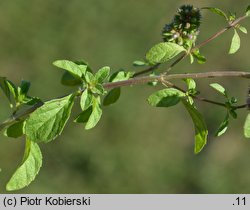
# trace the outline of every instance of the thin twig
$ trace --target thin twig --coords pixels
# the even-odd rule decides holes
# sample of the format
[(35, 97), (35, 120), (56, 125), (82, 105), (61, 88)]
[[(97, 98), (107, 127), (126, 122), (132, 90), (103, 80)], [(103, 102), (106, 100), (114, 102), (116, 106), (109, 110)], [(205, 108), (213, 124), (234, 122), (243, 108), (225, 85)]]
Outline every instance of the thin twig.
[(25, 110), (20, 113), (13, 113), (13, 115), (9, 118), (0, 124), (0, 131), (7, 126), (9, 126), (16, 122), (17, 122), (24, 119), (30, 115), (32, 113), (38, 108), (42, 106), (44, 103), (41, 101), (39, 101), (39, 102), (29, 108)]
[[(228, 30), (237, 26), (239, 22), (240, 22), (248, 17), (249, 16), (245, 15), (238, 18), (227, 26), (222, 29), (214, 34), (210, 37), (205, 40), (190, 50), (190, 54), (191, 53), (196, 50), (202, 47), (215, 39), (219, 36), (226, 32)], [(185, 53), (173, 62), (165, 72), (167, 73), (175, 66), (181, 61), (189, 55), (186, 53)], [(147, 69), (141, 71), (134, 74), (134, 77), (151, 72), (156, 69), (161, 65), (159, 64), (157, 64)]]
[(173, 62), (165, 72), (166, 73), (167, 73), (175, 66), (185, 58), (187, 58), (185, 57), (189, 54), (185, 53), (183, 54), (177, 59)]
[(155, 65), (150, 67), (144, 70), (137, 72), (132, 76), (135, 77), (148, 73), (153, 71), (157, 69), (160, 65), (161, 64), (157, 64)]
[[(204, 98), (200, 97), (196, 95), (192, 95), (190, 93), (189, 96), (196, 100), (209, 103), (215, 105), (220, 106), (226, 108), (227, 108), (226, 104), (224, 103), (219, 102)], [(187, 91), (179, 87), (168, 81), (163, 81), (165, 80), (161, 81), (164, 86), (171, 87), (176, 89), (184, 93), (188, 92)], [(236, 109), (234, 110), (239, 109), (240, 109), (248, 107), (248, 105), (246, 104), (237, 106), (231, 106), (231, 108)]]
[[(138, 76), (141, 75), (152, 72), (153, 71), (157, 69), (161, 64), (159, 63), (149, 68), (136, 73), (133, 76), (133, 78)], [(167, 72), (168, 72), (176, 65), (181, 61), (187, 56), (187, 53), (184, 53), (171, 64), (166, 71)]]
[(235, 27), (236, 25), (237, 27), (237, 24), (248, 17), (249, 16), (246, 15), (242, 16), (238, 18), (234, 21), (231, 23), (226, 27), (222, 29), (210, 37), (199, 44), (191, 50), (191, 52), (202, 47), (218, 37), (219, 36), (226, 32), (228, 30)]
[[(220, 106), (225, 107), (226, 107), (224, 103), (222, 103), (218, 102), (203, 98), (199, 97), (195, 95), (188, 95), (194, 99), (205, 102)], [(171, 87), (176, 89), (186, 94), (187, 91), (179, 87), (168, 81), (165, 81), (163, 78), (162, 83), (162, 84), (168, 87)]]

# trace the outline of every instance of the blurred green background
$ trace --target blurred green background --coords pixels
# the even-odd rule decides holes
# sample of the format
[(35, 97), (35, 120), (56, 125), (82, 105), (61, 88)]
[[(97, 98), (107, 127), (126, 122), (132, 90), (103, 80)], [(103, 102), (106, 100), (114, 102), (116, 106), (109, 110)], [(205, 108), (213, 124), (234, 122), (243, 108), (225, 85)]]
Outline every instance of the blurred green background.
[[(229, 131), (222, 137), (214, 139), (214, 134), (225, 114), (225, 110), (211, 105), (197, 103), (206, 120), (210, 131), (208, 145), (198, 156), (193, 154), (194, 131), (191, 120), (181, 104), (167, 109), (157, 109), (149, 106), (146, 101), (147, 97), (159, 87), (140, 86), (122, 88), (122, 95), (118, 103), (105, 109), (101, 122), (93, 130), (85, 131), (82, 125), (75, 124), (70, 120), (61, 136), (51, 143), (41, 145), (44, 158), (43, 166), (37, 178), (28, 188), (18, 191), (18, 193), (250, 193), (250, 142), (244, 139), (242, 128), (248, 111), (240, 109), (237, 121), (231, 120)], [(161, 41), (161, 30), (164, 24), (170, 22), (177, 8), (183, 4), (193, 4), (197, 7), (208, 6), (218, 7), (242, 14), (247, 6), (249, 1), (192, 1), (168, 0), (129, 0), (125, 1), (111, 0), (56, 0), (19, 0), (15, 1), (0, 1), (0, 75), (5, 76), (17, 84), (23, 79), (32, 81), (31, 95), (47, 100), (69, 93), (71, 89), (59, 84), (62, 71), (52, 66), (52, 62), (57, 59), (86, 59), (95, 70), (108, 64), (115, 71), (121, 68), (136, 70), (131, 64), (135, 60), (143, 58), (147, 50), (154, 44)], [(190, 65), (188, 60), (183, 62), (174, 69), (175, 72), (189, 72), (223, 70), (249, 70), (250, 63), (249, 54), (249, 35), (242, 35), (242, 47), (236, 55), (227, 55), (233, 31), (229, 31), (202, 49), (201, 52), (206, 55), (208, 60), (205, 65)], [(22, 158), (24, 143), (23, 139), (8, 139), (1, 135), (0, 158), (0, 192), (4, 193), (6, 183)], [(212, 82), (219, 82), (229, 89), (230, 93), (238, 97), (240, 103), (244, 103), (249, 83), (246, 79), (233, 79), (213, 80), (209, 79), (197, 82), (203, 96), (217, 100), (224, 100), (207, 85)], [(225, 22), (222, 17), (204, 12), (199, 42), (203, 40), (224, 26)], [(11, 113), (5, 98), (0, 92), (0, 120), (3, 121)], [(77, 105), (72, 116), (76, 116), (80, 110)], [(249, 29), (249, 19), (243, 23)]]

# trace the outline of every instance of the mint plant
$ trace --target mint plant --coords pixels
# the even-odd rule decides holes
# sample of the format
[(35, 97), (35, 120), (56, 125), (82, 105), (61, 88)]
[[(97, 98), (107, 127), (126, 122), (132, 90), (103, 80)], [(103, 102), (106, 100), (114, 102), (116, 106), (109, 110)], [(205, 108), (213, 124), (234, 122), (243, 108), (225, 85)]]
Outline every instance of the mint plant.
[[(75, 87), (75, 91), (68, 95), (60, 97), (44, 102), (40, 99), (29, 95), (30, 82), (24, 81), (18, 86), (5, 77), (0, 77), (0, 87), (9, 102), (12, 114), (9, 118), (0, 124), (0, 128), (5, 136), (12, 138), (18, 138), (24, 135), (26, 143), (23, 160), (6, 185), (6, 189), (10, 191), (22, 189), (27, 186), (34, 180), (42, 165), (42, 154), (38, 144), (51, 142), (61, 135), (70, 115), (76, 98), (80, 98), (80, 106), (82, 110), (75, 118), (74, 122), (83, 124), (86, 130), (94, 128), (100, 120), (102, 115), (102, 107), (114, 104), (121, 96), (121, 87), (142, 84), (162, 87), (162, 89), (150, 95), (147, 100), (152, 107), (169, 107), (182, 103), (192, 119), (194, 126), (194, 154), (200, 153), (207, 143), (208, 129), (202, 115), (199, 111), (195, 101), (200, 101), (225, 108), (225, 115), (214, 136), (221, 136), (227, 131), (230, 121), (237, 118), (237, 110), (242, 109), (249, 109), (250, 101), (248, 97), (245, 104), (238, 104), (236, 97), (231, 96), (221, 84), (211, 82), (210, 87), (214, 89), (216, 94), (220, 94), (223, 102), (211, 100), (201, 96), (202, 92), (197, 86), (195, 80), (220, 77), (224, 78), (229, 77), (250, 78), (250, 72), (228, 71), (176, 74), (169, 73), (178, 64), (189, 56), (191, 64), (196, 61), (200, 64), (204, 64), (206, 60), (205, 56), (201, 54), (200, 49), (213, 40), (232, 28), (234, 33), (229, 50), (229, 54), (235, 54), (240, 49), (240, 33), (247, 33), (247, 29), (239, 24), (250, 15), (250, 5), (246, 10), (245, 15), (238, 17), (232, 13), (228, 14), (220, 9), (211, 7), (197, 8), (190, 5), (183, 5), (178, 10), (172, 21), (164, 26), (162, 33), (163, 41), (153, 46), (146, 54), (145, 59), (134, 61), (133, 65), (140, 70), (134, 72), (122, 70), (112, 73), (110, 68), (106, 66), (94, 72), (88, 64), (84, 61), (57, 60), (52, 64), (64, 71), (60, 82), (64, 85)], [(196, 44), (200, 31), (203, 10), (208, 10), (225, 19), (226, 26), (204, 41)], [(248, 114), (244, 127), (244, 134), (246, 138), (250, 138), (250, 114)], [(162, 65), (177, 57), (167, 69), (159, 70)], [(177, 86), (173, 81), (182, 80), (185, 88)]]

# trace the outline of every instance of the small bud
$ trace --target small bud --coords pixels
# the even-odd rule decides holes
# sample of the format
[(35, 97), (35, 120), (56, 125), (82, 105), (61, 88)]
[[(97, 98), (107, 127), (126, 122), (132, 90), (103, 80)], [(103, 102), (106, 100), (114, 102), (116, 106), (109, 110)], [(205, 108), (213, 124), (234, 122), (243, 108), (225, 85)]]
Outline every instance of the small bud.
[(174, 33), (176, 34), (173, 34), (172, 38), (173, 36), (173, 39), (176, 39), (180, 36), (179, 33)]
[(190, 23), (186, 23), (185, 29), (189, 29), (191, 26), (191, 24)]
[(191, 34), (189, 34), (188, 37), (190, 40), (193, 40), (194, 36)]

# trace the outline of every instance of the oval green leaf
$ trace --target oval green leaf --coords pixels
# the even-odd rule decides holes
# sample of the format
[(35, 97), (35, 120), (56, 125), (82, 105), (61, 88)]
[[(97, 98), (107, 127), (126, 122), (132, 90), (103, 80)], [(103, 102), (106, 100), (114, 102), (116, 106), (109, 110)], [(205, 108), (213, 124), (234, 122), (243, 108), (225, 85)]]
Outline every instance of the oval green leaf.
[(95, 75), (95, 77), (97, 81), (97, 82), (102, 84), (108, 77), (110, 73), (110, 67), (106, 67), (108, 66), (104, 67), (99, 70), (98, 71)]
[(61, 83), (66, 86), (77, 86), (82, 84), (81, 78), (80, 80), (79, 77), (76, 77), (72, 75), (72, 74), (67, 71), (65, 71), (61, 79)]
[(118, 71), (114, 73), (110, 76), (109, 82), (116, 82), (130, 79), (133, 75), (135, 73), (133, 72), (126, 72), (123, 70), (119, 71)]
[(144, 62), (146, 61), (144, 61), (137, 60), (133, 62), (133, 66), (138, 67), (142, 66), (146, 66), (148, 64)]
[(250, 16), (250, 5), (249, 5), (246, 10), (246, 15), (249, 16)]
[(24, 133), (24, 131), (25, 121), (20, 121), (18, 122), (17, 122), (10, 126), (4, 131), (4, 135), (8, 137), (15, 138), (21, 137)]
[(80, 105), (83, 111), (84, 111), (89, 108), (92, 104), (92, 100), (93, 96), (88, 90), (86, 90), (82, 93), (80, 101)]
[(211, 87), (221, 94), (225, 96), (227, 96), (227, 94), (225, 88), (221, 85), (217, 83), (214, 83), (210, 84)]
[(8, 80), (4, 77), (0, 77), (0, 87), (8, 99), (10, 103), (10, 106), (13, 107), (16, 103), (18, 96), (18, 91), (16, 87), (12, 82)]
[(185, 96), (186, 95), (182, 92), (176, 89), (172, 88), (167, 88), (169, 89), (164, 89), (156, 92), (149, 96), (148, 101), (151, 106), (158, 107), (168, 107), (173, 106), (179, 103), (181, 98)]
[(6, 186), (6, 190), (10, 191), (22, 189), (23, 188), (30, 184), (35, 178), (39, 171), (42, 165), (42, 154), (38, 145), (38, 144), (27, 139), (26, 142), (25, 150), (23, 160), (21, 164), (12, 176)]
[(26, 123), (25, 129), (25, 133), (28, 138), (29, 139), (35, 142), (43, 141), (44, 142), (48, 142), (54, 139), (59, 135), (60, 135), (66, 123), (70, 116), (72, 106), (73, 106), (75, 95), (70, 95), (59, 99), (55, 99), (47, 102), (42, 106), (37, 109), (30, 116), (27, 120)]
[(121, 88), (115, 88), (110, 91), (108, 93), (105, 97), (103, 101), (103, 105), (106, 106), (113, 104), (119, 99), (121, 91)]
[(74, 121), (74, 122), (79, 123), (84, 123), (88, 122), (88, 120), (92, 112), (92, 106), (90, 107), (86, 110), (82, 112), (78, 115)]
[(185, 48), (177, 44), (168, 42), (163, 42), (154, 46), (150, 49), (146, 55), (146, 59), (152, 64), (164, 63), (173, 58), (183, 51), (185, 51)]
[(227, 131), (229, 122), (229, 115), (228, 112), (225, 118), (221, 124), (220, 125), (215, 135), (215, 136), (219, 136), (218, 137), (222, 135)]
[(78, 78), (83, 78), (81, 77), (85, 74), (87, 67), (86, 65), (78, 65), (75, 63), (71, 61), (65, 60), (58, 60), (54, 62), (53, 61), (53, 65), (54, 65), (59, 68), (63, 69), (69, 72), (74, 76)]
[(246, 120), (245, 119), (244, 130), (244, 135), (246, 138), (250, 138), (250, 114), (248, 114)]
[(191, 104), (185, 100), (183, 99), (182, 101), (185, 107), (189, 113), (192, 119), (195, 129), (195, 145), (194, 150), (195, 154), (198, 154), (203, 149), (207, 142), (208, 131), (207, 128), (206, 124), (202, 116), (198, 111), (193, 104)]
[(239, 24), (238, 29), (245, 34), (249, 33), (248, 32), (246, 28), (242, 26), (241, 27)]
[(100, 97), (95, 98), (94, 96), (93, 98), (92, 111), (91, 115), (90, 115), (85, 127), (86, 130), (90, 129), (96, 126), (100, 119), (102, 114), (102, 111), (100, 105)]
[(240, 46), (241, 43), (240, 38), (236, 30), (234, 30), (234, 36), (233, 36), (229, 52), (229, 54), (233, 54), (237, 52), (239, 50)]

